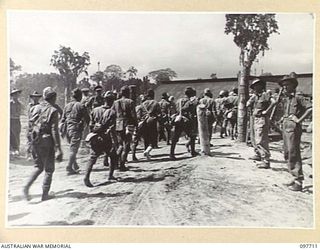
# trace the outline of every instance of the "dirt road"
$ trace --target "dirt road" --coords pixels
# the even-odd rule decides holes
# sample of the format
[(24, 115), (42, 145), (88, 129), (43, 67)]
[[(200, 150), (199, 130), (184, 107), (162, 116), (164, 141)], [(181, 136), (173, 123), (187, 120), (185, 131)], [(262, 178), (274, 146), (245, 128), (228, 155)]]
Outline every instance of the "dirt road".
[[(272, 161), (270, 170), (257, 169), (254, 162), (248, 159), (252, 154), (253, 150), (242, 144), (236, 143), (228, 138), (220, 139), (216, 134), (213, 140), (212, 156), (208, 157), (204, 156), (192, 158), (188, 154), (182, 140), (177, 147), (177, 161), (170, 161), (168, 157), (169, 147), (163, 143), (159, 144), (160, 148), (153, 151), (151, 162), (147, 162), (143, 157), (140, 149), (138, 156), (142, 161), (138, 163), (127, 163), (131, 171), (123, 172), (115, 172), (115, 176), (120, 178), (120, 182), (112, 183), (107, 182), (108, 169), (103, 167), (102, 158), (98, 161), (92, 174), (92, 181), (95, 188), (87, 188), (83, 183), (83, 174), (68, 177), (65, 172), (66, 162), (68, 155), (68, 147), (64, 143), (65, 160), (61, 163), (57, 163), (51, 190), (56, 198), (40, 203), (42, 174), (31, 189), (32, 200), (28, 202), (23, 199), (22, 192), (23, 187), (33, 167), (32, 162), (28, 162), (24, 159), (16, 159), (10, 162), (9, 171), (8, 204), (8, 226), (88, 225), (111, 226), (125, 225), (136, 226), (184, 226), (263, 227), (291, 227), (308, 228), (313, 227), (313, 212), (312, 169), (310, 165), (304, 164), (304, 170), (306, 179), (303, 192), (298, 193), (290, 191), (281, 184), (291, 180), (281, 153), (281, 142), (275, 142), (271, 144)], [(84, 171), (89, 156), (81, 154), (79, 158), (79, 164)], [(310, 144), (311, 134), (306, 134), (303, 139)]]

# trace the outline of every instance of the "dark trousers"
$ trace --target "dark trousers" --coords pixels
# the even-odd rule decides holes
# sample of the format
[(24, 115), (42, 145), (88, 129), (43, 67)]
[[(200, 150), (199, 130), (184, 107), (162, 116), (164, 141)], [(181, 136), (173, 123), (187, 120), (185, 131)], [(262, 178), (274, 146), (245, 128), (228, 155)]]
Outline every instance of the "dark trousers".
[(35, 169), (32, 174), (26, 185), (27, 189), (28, 189), (42, 172), (45, 171), (45, 174), (42, 187), (44, 193), (48, 194), (52, 181), (52, 177), (55, 170), (55, 157), (54, 144), (53, 140), (51, 136), (43, 138), (41, 138), (38, 144), (34, 145), (35, 155), (35, 160), (34, 158), (35, 165)]
[(118, 163), (118, 157), (117, 155), (115, 146), (110, 136), (102, 137), (98, 137), (97, 135), (96, 139), (91, 141), (90, 145), (92, 150), (91, 149), (90, 157), (85, 174), (85, 179), (89, 180), (92, 169), (97, 160), (99, 156), (105, 154), (110, 157), (111, 160), (110, 165), (109, 178), (112, 178), (113, 176), (114, 171), (117, 167)]
[(172, 138), (172, 142), (170, 151), (170, 155), (174, 156), (175, 149), (177, 142), (178, 142), (182, 132), (185, 132), (189, 139), (188, 145), (190, 145), (191, 153), (193, 156), (196, 152), (195, 151), (195, 142), (197, 134), (197, 121), (195, 120), (190, 120), (187, 122), (182, 121), (175, 124), (174, 123)]
[(76, 158), (80, 145), (82, 137), (82, 131), (80, 131), (75, 129), (71, 129), (67, 131), (67, 138), (70, 145), (70, 154), (68, 164), (66, 169), (67, 171), (71, 171), (79, 168), (78, 164), (77, 163)]
[(157, 122), (156, 118), (151, 117), (147, 119), (146, 123), (141, 132), (142, 132), (142, 136), (144, 140), (145, 149), (147, 149), (148, 146), (150, 146), (154, 149), (157, 145), (158, 136), (157, 127)]
[(117, 131), (117, 136), (120, 149), (119, 151), (120, 153), (120, 169), (124, 167), (125, 167), (125, 163), (127, 159), (128, 154), (130, 150), (130, 144), (132, 139), (132, 135), (131, 133), (127, 133), (124, 129), (123, 131)]
[(288, 166), (289, 172), (293, 175), (294, 179), (300, 182), (302, 182), (304, 179), (301, 156), (300, 147), (302, 131), (301, 125), (287, 119), (284, 119), (283, 127), (284, 153), (284, 157), (288, 162)]
[(19, 119), (10, 119), (10, 150), (18, 150), (19, 152), (20, 144), (20, 139), (21, 127), (21, 123)]

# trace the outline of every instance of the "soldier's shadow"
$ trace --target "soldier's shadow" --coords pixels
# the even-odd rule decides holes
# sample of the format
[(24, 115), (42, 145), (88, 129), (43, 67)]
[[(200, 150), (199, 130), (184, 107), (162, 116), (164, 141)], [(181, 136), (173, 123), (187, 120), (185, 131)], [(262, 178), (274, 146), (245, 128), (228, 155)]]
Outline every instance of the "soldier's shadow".
[(147, 176), (139, 178), (130, 177), (124, 178), (118, 181), (121, 182), (130, 182), (134, 183), (149, 182), (157, 182), (162, 181), (167, 177), (174, 177), (174, 175), (167, 174), (165, 175), (160, 176), (156, 176), (153, 174)]
[(224, 153), (220, 151), (212, 151), (210, 157), (224, 158), (238, 160), (246, 160), (246, 159), (242, 157), (241, 158), (239, 154), (235, 153)]

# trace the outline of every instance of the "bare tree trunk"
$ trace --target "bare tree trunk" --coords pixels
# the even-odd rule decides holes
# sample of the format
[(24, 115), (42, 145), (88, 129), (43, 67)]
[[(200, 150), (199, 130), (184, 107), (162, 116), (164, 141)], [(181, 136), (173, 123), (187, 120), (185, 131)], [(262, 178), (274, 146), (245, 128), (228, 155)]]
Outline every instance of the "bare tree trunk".
[(250, 70), (250, 66), (243, 66), (242, 71), (241, 69), (240, 75), (238, 79), (238, 91), (239, 95), (238, 114), (237, 124), (238, 128), (238, 141), (241, 142), (245, 142), (246, 140), (247, 124), (247, 120), (246, 103), (249, 97), (249, 82)]
[(204, 105), (198, 105), (197, 110), (198, 127), (199, 133), (200, 144), (201, 150), (201, 154), (204, 155), (210, 155), (210, 144), (209, 135), (208, 120), (206, 114), (206, 109)]

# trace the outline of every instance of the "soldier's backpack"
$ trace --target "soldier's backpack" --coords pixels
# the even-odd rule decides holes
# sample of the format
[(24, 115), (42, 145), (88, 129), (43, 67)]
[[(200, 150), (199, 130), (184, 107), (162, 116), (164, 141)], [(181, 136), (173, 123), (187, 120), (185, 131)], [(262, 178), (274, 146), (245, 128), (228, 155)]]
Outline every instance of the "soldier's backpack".
[(30, 119), (31, 128), (30, 133), (31, 131), (30, 136), (32, 145), (34, 145), (38, 144), (43, 134), (49, 132), (48, 119), (46, 116), (46, 113), (49, 108), (50, 107), (48, 107), (43, 110), (42, 110)]

